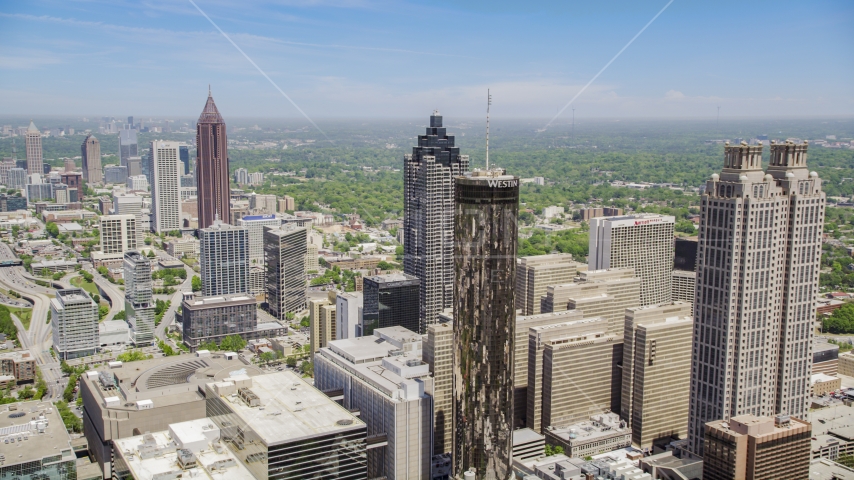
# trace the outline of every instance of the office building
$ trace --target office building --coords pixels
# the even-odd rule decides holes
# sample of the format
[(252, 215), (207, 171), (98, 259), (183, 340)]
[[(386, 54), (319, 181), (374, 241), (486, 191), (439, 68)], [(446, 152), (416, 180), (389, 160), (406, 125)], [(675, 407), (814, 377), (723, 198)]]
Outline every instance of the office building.
[(257, 316), (257, 300), (252, 296), (245, 294), (237, 294), (210, 296), (196, 296), (185, 292), (182, 304), (182, 313), (176, 316), (176, 320), (182, 324), (183, 341), (192, 351), (196, 351), (199, 346), (207, 342), (221, 343), (224, 338), (230, 335), (239, 335), (245, 340), (276, 337), (287, 334), (286, 328), (277, 323), (258, 323)]
[[(433, 382), (431, 394), (433, 398), (433, 455), (451, 453), (453, 446), (453, 363), (452, 358), (454, 346), (453, 341), (453, 327), (451, 321), (441, 322), (428, 326), (425, 342), (423, 346), (423, 359), (428, 365), (433, 378)], [(440, 314), (440, 321), (444, 315)]]
[(188, 472), (192, 472), (191, 477), (198, 480), (211, 480), (228, 478), (230, 480), (257, 480), (250, 472), (220, 439), (221, 432), (209, 419), (204, 418), (191, 421), (171, 424), (166, 431), (152, 432), (115, 440), (114, 478), (132, 478), (136, 480), (157, 480), (167, 478), (178, 478)]
[(278, 200), (278, 206), (277, 211), (280, 213), (291, 212), (297, 209), (295, 207), (295, 202), (294, 198), (286, 195), (279, 199)]
[(76, 190), (77, 194), (77, 199), (72, 201), (82, 201), (84, 197), (84, 188), (83, 183), (82, 174), (78, 172), (68, 172), (60, 174), (61, 182), (69, 187), (69, 189)]
[(479, 170), (456, 178), (455, 187), (453, 253), (455, 272), (450, 281), (453, 286), (453, 320), (455, 341), (454, 366), (454, 474), (460, 476), (471, 468), (476, 468), (476, 478), (507, 478), (511, 473), (513, 410), (513, 370), (515, 310), (515, 278), (519, 189), (519, 178), (505, 174), (503, 169)]
[(632, 430), (632, 439), (634, 444), (643, 448), (666, 444), (675, 439), (683, 439), (687, 437), (691, 366), (691, 340), (693, 332), (692, 306), (683, 302), (670, 305), (643, 307), (627, 309), (623, 345), (621, 417), (627, 421)]
[[(308, 243), (306, 249), (305, 265), (306, 273), (311, 272), (318, 272), (320, 268), (319, 257), (319, 245), (312, 243)], [(363, 277), (358, 277), (356, 281), (359, 282)]]
[(692, 237), (682, 238), (678, 237), (674, 239), (674, 270), (678, 270), (695, 272), (696, 269), (698, 242), (696, 237)]
[(587, 265), (573, 261), (572, 254), (553, 254), (537, 256), (521, 257), (517, 263), (516, 278), (516, 308), (521, 311), (521, 315), (529, 316), (541, 313), (541, 297), (546, 294), (547, 286), (569, 283), (574, 279), (579, 271), (586, 271)]
[(27, 174), (27, 170), (20, 168), (13, 168), (9, 170), (9, 180), (7, 186), (13, 189), (24, 189), (28, 181)]
[(95, 184), (99, 184), (103, 183), (103, 176), (101, 164), (101, 156), (100, 143), (98, 139), (92, 135), (88, 135), (81, 146), (82, 165), (83, 179), (88, 183)]
[(434, 111), (425, 134), (418, 137), (418, 145), (413, 148), (412, 154), (404, 156), (404, 224), (403, 228), (404, 246), (404, 272), (420, 280), (420, 325), (417, 331), (424, 332), (427, 325), (434, 323), (438, 314), (452, 305), (454, 280), (453, 237), (454, 179), (468, 170), (469, 159), (467, 155), (460, 155), (460, 149), (454, 145), (454, 135), (448, 135), (438, 111)]
[(352, 338), (356, 338), (356, 332), (363, 306), (363, 292), (338, 292), (336, 298), (336, 340)]
[(305, 263), (307, 236), (306, 228), (287, 225), (277, 228), (263, 227), (264, 255), (266, 266), (266, 299), (269, 313), (281, 321), (285, 319), (288, 312), (298, 312), (304, 309), (306, 305), (306, 288)]
[(157, 233), (180, 230), (181, 226), (179, 182), (179, 150), (180, 144), (176, 142), (160, 141), (152, 141), (149, 153), (150, 174), (152, 191), (151, 195), (152, 203), (152, 230)]
[(418, 307), (419, 303), (420, 285), (419, 279), (410, 275), (398, 273), (364, 277), (363, 284), (364, 303), (361, 328), (357, 335), (371, 336), (374, 329), (395, 326), (401, 326), (409, 330), (424, 334), (420, 329), (421, 325)]
[[(136, 129), (124, 129), (119, 132), (120, 158), (120, 165), (128, 167), (128, 171), (131, 172), (130, 158), (135, 157), (139, 157), (138, 144), (138, 137)], [(140, 175), (140, 172), (135, 173)]]
[(601, 207), (597, 208), (583, 208), (579, 211), (582, 221), (589, 221), (593, 218), (597, 217), (620, 216), (623, 214), (623, 210), (619, 208), (609, 207)]
[[(143, 164), (142, 157), (138, 156), (130, 156), (127, 161), (128, 176), (143, 176), (148, 180), (149, 176), (143, 172)], [(146, 166), (148, 162), (148, 157), (146, 157)]]
[[(65, 157), (67, 158), (64, 158), (63, 167), (64, 172), (68, 173), (74, 171), (76, 168), (76, 164), (74, 159), (69, 157)], [(0, 164), (0, 174), (2, 174), (2, 164)]]
[(137, 251), (129, 251), (124, 254), (123, 267), (123, 277), (125, 284), (125, 313), (127, 322), (130, 327), (130, 336), (131, 342), (138, 346), (150, 345), (155, 342), (154, 334), (155, 322), (155, 307), (152, 292), (152, 273), (150, 260), (144, 255)]
[(679, 270), (673, 270), (671, 274), (672, 282), (672, 300), (675, 302), (683, 302), (691, 305), (693, 315), (693, 307), (696, 282), (696, 273), (691, 271)]
[(8, 174), (11, 169), (16, 167), (16, 163), (10, 159), (5, 159), (2, 161), (0, 161), (0, 184), (7, 186), (9, 185), (9, 179)]
[(200, 273), (202, 284), (202, 296), (208, 296), (248, 293), (249, 259), (249, 249), (248, 232), (246, 228), (229, 225), (217, 220), (210, 227), (199, 229), (200, 248), (199, 253)]
[[(839, 345), (820, 340), (816, 340), (813, 348), (812, 365), (812, 374), (822, 373), (831, 376), (835, 376), (842, 372), (839, 371), (839, 357)], [(847, 375), (849, 373), (842, 373)]]
[(128, 175), (127, 172), (127, 167), (123, 166), (109, 165), (104, 168), (104, 182), (108, 184), (126, 184)]
[(76, 458), (71, 442), (71, 438), (65, 427), (58, 409), (51, 402), (32, 401), (26, 402), (11, 403), (0, 406), (0, 431), (5, 439), (1, 451), (3, 460), (0, 464), (0, 479), (30, 479), (71, 480), (82, 478), (77, 475)]
[(589, 419), (576, 423), (544, 430), (547, 445), (562, 447), (566, 456), (577, 458), (591, 457), (632, 446), (632, 429), (615, 413), (601, 413), (595, 415), (591, 415)]
[(95, 354), (99, 345), (98, 328), (99, 315), (98, 307), (85, 291), (79, 288), (59, 289), (50, 303), (51, 322), (53, 335), (53, 346), (58, 358), (62, 360), (67, 360)]
[(179, 239), (173, 239), (166, 243), (166, 250), (168, 254), (176, 258), (185, 257), (197, 257), (199, 253), (199, 241), (190, 235), (186, 235)]
[(761, 416), (788, 415), (804, 419), (809, 405), (810, 372), (825, 200), (818, 174), (808, 172), (806, 162), (807, 144), (781, 143), (772, 143), (770, 164), (765, 173), (762, 169), (762, 145), (726, 145), (724, 170), (709, 180), (701, 200), (695, 307), (694, 362), (692, 370), (689, 448), (695, 454), (702, 454), (705, 423), (746, 414)]
[(336, 295), (334, 291), (330, 291), (325, 298), (312, 298), (308, 302), (310, 337), (310, 352), (313, 354), (317, 353), (321, 348), (325, 348), (332, 341), (337, 340), (337, 325), (336, 318), (337, 312), (336, 299)]
[(382, 437), (384, 445), (367, 449), (368, 478), (409, 479), (421, 479), (430, 478), (432, 440), (433, 402), (427, 392), (431, 381), (428, 365), (422, 361), (422, 336), (400, 326), (376, 329), (371, 336), (332, 341), (315, 356), (315, 386), (323, 392), (342, 390), (343, 408), (360, 411), (360, 419), (366, 423), (368, 438)]
[(267, 214), (263, 215), (247, 215), (238, 220), (237, 225), (246, 228), (248, 233), (249, 251), (249, 259), (251, 265), (264, 265), (264, 227), (272, 227), (276, 228), (282, 225), (280, 218), (273, 214)]
[(269, 195), (255, 194), (249, 196), (249, 205), (251, 211), (266, 214), (272, 214), (276, 213), (276, 207), (277, 199), (275, 195)]
[(147, 177), (143, 175), (136, 175), (134, 176), (129, 176), (126, 185), (129, 191), (148, 191), (150, 186)]
[(25, 197), (20, 196), (20, 194), (14, 195), (0, 194), (0, 212), (10, 212), (27, 209), (27, 201)]
[(590, 231), (588, 264), (591, 270), (632, 267), (637, 277), (641, 279), (640, 292), (640, 306), (671, 303), (672, 299), (671, 272), (673, 268), (673, 242), (675, 217), (652, 214), (639, 214), (626, 216), (594, 218), (590, 222)]
[(260, 185), (263, 183), (264, 175), (262, 172), (253, 172), (248, 174), (248, 178), (250, 186), (251, 185)]
[(266, 276), (266, 267), (262, 264), (260, 265), (250, 265), (248, 280), (248, 293), (249, 293), (255, 296), (263, 296), (266, 291), (266, 286), (265, 282)]
[(573, 283), (551, 286), (547, 287), (545, 296), (541, 298), (541, 309), (543, 313), (557, 312), (567, 310), (579, 310), (587, 317), (602, 316), (608, 321), (608, 332), (621, 335), (624, 330), (624, 317), (625, 309), (639, 306), (640, 285), (641, 280), (635, 277), (633, 268), (622, 268), (609, 270), (592, 270), (580, 273)]
[[(53, 197), (57, 204), (65, 204), (70, 203), (69, 192), (68, 186), (60, 183), (61, 184), (52, 184), (53, 190)], [(76, 190), (72, 191), (76, 194)]]
[[(186, 145), (180, 147), (179, 151), (181, 164), (183, 165), (182, 172), (183, 176), (189, 176), (191, 171), (191, 164), (193, 163), (190, 159), (190, 147)], [(195, 186), (195, 181), (192, 186), (196, 187)]]
[(0, 376), (14, 377), (14, 383), (19, 383), (30, 382), (36, 380), (36, 360), (29, 350), (19, 350), (6, 353), (0, 353)]
[(114, 194), (110, 207), (115, 215), (133, 215), (136, 220), (136, 229), (137, 245), (141, 247), (143, 243), (144, 231), (146, 229), (142, 228), (143, 218), (143, 197), (132, 194)]
[(236, 184), (241, 185), (245, 185), (249, 183), (248, 178), (248, 173), (247, 169), (243, 168), (239, 168), (235, 170), (234, 176), (234, 180)]
[(100, 217), (100, 228), (101, 252), (105, 254), (119, 254), (119, 259), (123, 253), (142, 247), (138, 242), (137, 231), (137, 218), (133, 215), (107, 215)]
[(811, 424), (790, 416), (762, 417), (746, 414), (730, 418), (728, 421), (720, 420), (706, 423), (704, 430), (703, 480), (751, 479), (800, 480), (809, 478)]
[(199, 201), (199, 212), (198, 217), (199, 229), (204, 229), (214, 224), (217, 218), (227, 221), (231, 218), (229, 177), (226, 126), (222, 117), (219, 113), (210, 92), (203, 110), (198, 120), (196, 137), (197, 153), (195, 175), (197, 179), (197, 193)]
[(28, 203), (34, 203), (43, 200), (53, 200), (53, 185), (49, 183), (31, 183), (26, 185), (26, 192)]
[(26, 166), (27, 174), (32, 174), (36, 173), (43, 174), (43, 155), (41, 133), (32, 121), (26, 131), (25, 137), (26, 157)]
[[(311, 476), (330, 480), (361, 479), (369, 478), (367, 472), (367, 447), (365, 422), (329, 398), (291, 370), (247, 378), (240, 375), (205, 385), (208, 418), (220, 429), (223, 442), (256, 479), (302, 480)], [(259, 406), (272, 413), (259, 416)]]

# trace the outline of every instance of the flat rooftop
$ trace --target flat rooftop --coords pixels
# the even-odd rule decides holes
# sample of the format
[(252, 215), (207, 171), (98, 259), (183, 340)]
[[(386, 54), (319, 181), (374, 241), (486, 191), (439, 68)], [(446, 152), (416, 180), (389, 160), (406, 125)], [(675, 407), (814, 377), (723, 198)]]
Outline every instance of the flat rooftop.
[(70, 443), (70, 438), (55, 406), (48, 402), (33, 401), (0, 405), (0, 454), (5, 455), (5, 466), (34, 461), (40, 461), (45, 457), (57, 455), (61, 455), (64, 460), (74, 460), (75, 456)]
[(245, 294), (229, 294), (231, 295), (207, 296), (208, 297), (197, 296), (190, 300), (185, 300), (185, 303), (190, 306), (220, 306), (224, 304), (251, 301), (257, 301), (254, 297), (249, 296)]
[(379, 284), (384, 284), (400, 282), (411, 281), (415, 281), (419, 280), (416, 277), (402, 273), (391, 273), (393, 274), (376, 275), (370, 276), (365, 278)]
[[(259, 398), (260, 406), (251, 408), (235, 394), (224, 397), (228, 406), (269, 446), (324, 434), (347, 431), (365, 426), (364, 422), (291, 371), (284, 371), (252, 377), (250, 390)], [(214, 384), (208, 384), (208, 394), (213, 392)]]
[(549, 427), (550, 433), (571, 443), (587, 443), (596, 439), (620, 435), (630, 434), (631, 430), (615, 413), (607, 414), (594, 415), (590, 420), (567, 426), (561, 427)]

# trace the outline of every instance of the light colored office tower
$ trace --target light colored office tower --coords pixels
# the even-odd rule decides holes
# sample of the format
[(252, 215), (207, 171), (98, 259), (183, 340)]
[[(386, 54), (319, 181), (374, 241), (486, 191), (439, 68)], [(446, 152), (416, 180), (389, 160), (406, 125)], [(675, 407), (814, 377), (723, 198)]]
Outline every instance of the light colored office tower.
[(526, 427), (539, 433), (549, 424), (543, 424), (543, 365), (544, 361), (543, 352), (546, 346), (552, 342), (570, 338), (576, 338), (580, 335), (595, 334), (603, 335), (607, 328), (607, 321), (602, 317), (583, 318), (577, 312), (572, 312), (574, 315), (564, 321), (528, 328), (528, 362), (526, 410)]
[(113, 214), (118, 215), (133, 215), (136, 219), (136, 229), (137, 245), (141, 246), (143, 244), (144, 230), (142, 226), (143, 197), (131, 194), (114, 194), (113, 198), (112, 207)]
[(121, 254), (138, 248), (142, 245), (138, 240), (138, 217), (131, 214), (116, 214), (100, 216), (100, 223), (101, 251), (105, 254)]
[(727, 421), (719, 420), (707, 423), (704, 428), (705, 443), (710, 447), (703, 453), (703, 467), (702, 478), (711, 480), (722, 479), (751, 479), (798, 480), (810, 478), (831, 478), (829, 477), (813, 477), (810, 472), (811, 425), (804, 421), (786, 416), (762, 417), (746, 414), (731, 418)]
[(181, 144), (177, 142), (159, 141), (152, 141), (149, 153), (151, 170), (152, 204), (152, 231), (159, 233), (181, 229), (180, 200), (180, 171), (181, 165), (179, 153)]
[(306, 307), (306, 288), (305, 265), (307, 230), (303, 227), (299, 227), (292, 225), (284, 225), (279, 228), (264, 227), (263, 232), (266, 269), (266, 297), (269, 313), (281, 321), (285, 319), (288, 312), (300, 312)]
[(693, 320), (691, 316), (691, 305), (679, 302), (669, 305), (632, 308), (626, 310), (625, 331), (623, 339), (623, 356), (621, 400), (621, 417), (631, 426), (633, 443), (643, 448), (652, 447), (654, 443), (668, 443), (675, 438), (683, 439), (687, 436), (691, 365), (691, 341), (693, 330)]
[(363, 307), (364, 298), (362, 292), (338, 292), (336, 299), (336, 340), (352, 338), (356, 338), (356, 326), (360, 324), (360, 313)]
[(69, 190), (67, 185), (63, 184), (52, 184), (53, 190), (53, 197), (57, 204), (64, 204), (69, 203)]
[(202, 284), (202, 296), (209, 296), (244, 293), (248, 292), (249, 261), (248, 232), (246, 228), (233, 226), (217, 220), (210, 227), (199, 230), (200, 246), (200, 273)]
[(295, 373), (287, 370), (248, 378), (244, 375), (236, 375), (205, 385), (205, 392), (207, 416), (222, 433), (224, 444), (257, 479), (300, 480), (312, 477), (334, 480), (369, 479), (366, 468), (367, 446), (365, 422), (332, 400)]
[(131, 342), (138, 346), (150, 345), (154, 343), (155, 313), (155, 307), (153, 299), (151, 265), (150, 260), (144, 255), (137, 251), (130, 251), (124, 254), (123, 267), (123, 277), (125, 284), (125, 305), (126, 319), (130, 327), (130, 336)]
[(441, 322), (443, 314), (439, 314), (440, 323), (428, 326), (426, 338), (423, 348), (423, 360), (428, 364), (433, 377), (432, 395), (433, 399), (433, 456), (451, 452), (453, 445), (453, 345), (453, 327), (451, 321)]
[(602, 330), (598, 332), (582, 333), (573, 337), (554, 340), (544, 345), (543, 350), (542, 424), (544, 430), (551, 426), (565, 426), (580, 422), (594, 415), (619, 409), (620, 397), (622, 353), (622, 336), (607, 334)]
[(327, 298), (313, 298), (308, 300), (307, 307), (309, 314), (310, 332), (309, 336), (311, 354), (315, 354), (319, 349), (325, 347), (330, 339), (331, 327), (324, 324), (323, 320), (325, 315), (323, 308), (331, 305), (331, 301)]
[(265, 280), (266, 278), (266, 269), (263, 263), (260, 265), (250, 265), (249, 269), (248, 284), (248, 293), (257, 296), (261, 296), (265, 294), (266, 288)]
[(691, 306), (692, 316), (696, 282), (696, 273), (691, 271), (679, 270), (673, 270), (672, 275), (672, 300), (675, 302), (685, 302)]
[(43, 174), (43, 155), (41, 133), (32, 121), (26, 131), (25, 144), (26, 154), (27, 174)]
[(81, 146), (82, 166), (83, 178), (87, 183), (98, 184), (103, 183), (103, 174), (101, 166), (101, 154), (100, 143), (98, 139), (92, 135), (88, 135)]
[(666, 304), (672, 302), (671, 272), (673, 268), (674, 249), (673, 242), (675, 221), (675, 217), (653, 214), (639, 214), (626, 216), (594, 218), (590, 220), (589, 254), (588, 261), (591, 270), (633, 267), (637, 277), (641, 279), (640, 294), (640, 306)]
[(445, 309), (452, 306), (454, 278), (453, 241), (454, 179), (468, 170), (469, 159), (468, 155), (460, 155), (460, 149), (454, 145), (454, 135), (447, 135), (447, 129), (442, 126), (442, 116), (435, 110), (424, 135), (420, 135), (411, 155), (404, 155), (404, 223), (403, 227), (404, 263), (404, 273), (420, 278), (420, 331), (426, 331), (426, 325), (435, 323), (437, 315)]
[(279, 199), (278, 200), (278, 210), (277, 208), (278, 213), (284, 213), (288, 211), (295, 211), (295, 199), (292, 197), (286, 195)]
[(137, 175), (128, 177), (126, 187), (131, 191), (149, 191), (149, 185), (148, 178), (144, 175)]
[(521, 314), (527, 316), (541, 313), (541, 297), (546, 294), (546, 288), (551, 285), (557, 285), (571, 282), (579, 272), (588, 269), (585, 264), (573, 261), (572, 254), (552, 254), (537, 256), (522, 257), (517, 261), (516, 278), (516, 310), (521, 310)]
[(51, 299), (50, 307), (54, 349), (61, 360), (67, 360), (96, 354), (99, 343), (99, 333), (98, 326), (99, 318), (98, 307), (83, 289), (77, 288), (56, 290), (56, 297)]
[(748, 414), (759, 416), (788, 415), (803, 418), (807, 412), (812, 358), (813, 327), (825, 203), (820, 177), (806, 167), (806, 144), (772, 144), (770, 165), (765, 173), (762, 169), (762, 145), (726, 145), (724, 167), (721, 174), (713, 174), (702, 197), (697, 260), (697, 281), (694, 316), (695, 320), (689, 429), (689, 450), (702, 456), (704, 428), (707, 422)]
[(243, 168), (237, 168), (234, 173), (234, 180), (236, 184), (240, 185), (244, 185), (248, 184), (248, 173), (247, 169)]
[(527, 316), (517, 316), (515, 327), (514, 358), (514, 428), (526, 427), (527, 419), (528, 373), (529, 351), (529, 328), (557, 324), (577, 320), (583, 318), (582, 311), (566, 311)]
[(16, 161), (9, 161), (3, 160), (5, 161), (0, 161), (0, 184), (7, 186), (9, 186), (9, 172), (12, 168), (16, 168)]
[(72, 172), (76, 169), (76, 165), (74, 159), (72, 158), (65, 158), (64, 161), (64, 171), (67, 173)]
[(306, 273), (311, 271), (315, 272), (319, 271), (320, 267), (319, 258), (319, 246), (314, 243), (307, 243), (306, 258), (305, 263)]
[(250, 205), (250, 209), (256, 212), (268, 214), (272, 214), (276, 213), (277, 199), (276, 195), (262, 194), (249, 195)]
[(367, 437), (384, 436), (387, 445), (367, 449), (368, 478), (407, 479), (430, 479), (432, 436), (433, 399), (427, 394), (431, 383), (428, 364), (422, 360), (422, 336), (400, 326), (375, 329), (372, 336), (331, 341), (314, 356), (315, 387), (322, 391), (343, 390), (343, 408), (360, 411), (360, 418), (367, 426)]
[(264, 265), (264, 227), (278, 227), (282, 225), (281, 219), (276, 214), (266, 214), (264, 215), (247, 215), (238, 220), (237, 225), (247, 228), (249, 237), (249, 254), (250, 264), (255, 265)]
[(557, 312), (567, 310), (581, 310), (585, 317), (601, 316), (608, 320), (608, 333), (622, 334), (624, 327), (624, 313), (625, 309), (639, 306), (640, 280), (634, 274), (633, 268), (621, 268), (617, 269), (580, 272), (574, 283), (546, 287), (546, 294), (541, 300), (543, 313)]

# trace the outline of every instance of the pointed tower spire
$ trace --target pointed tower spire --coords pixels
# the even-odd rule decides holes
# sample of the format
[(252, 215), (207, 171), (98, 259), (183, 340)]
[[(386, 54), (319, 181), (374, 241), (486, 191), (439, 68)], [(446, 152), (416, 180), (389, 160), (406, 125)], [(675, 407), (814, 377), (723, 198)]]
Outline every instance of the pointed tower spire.
[(220, 114), (216, 106), (209, 89), (209, 95), (203, 110), (199, 118), (198, 123), (224, 123), (223, 117)]

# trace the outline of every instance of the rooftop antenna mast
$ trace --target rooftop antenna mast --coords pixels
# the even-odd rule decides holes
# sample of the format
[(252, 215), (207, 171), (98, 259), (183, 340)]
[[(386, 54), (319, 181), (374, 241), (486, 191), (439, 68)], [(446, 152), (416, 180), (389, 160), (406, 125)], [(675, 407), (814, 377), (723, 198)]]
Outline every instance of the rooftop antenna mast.
[(486, 120), (486, 170), (489, 170), (489, 115), (491, 103), (491, 94), (488, 88), (488, 100)]

